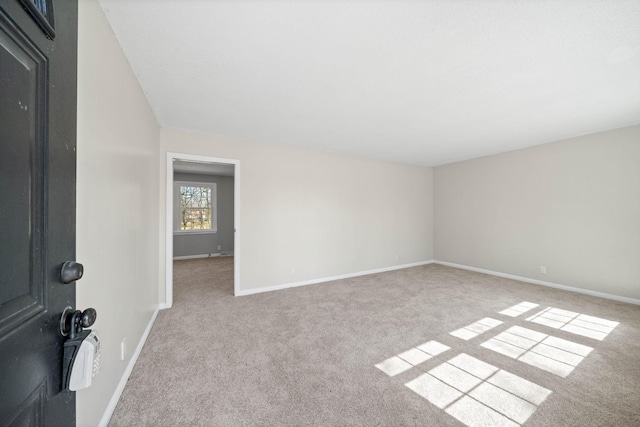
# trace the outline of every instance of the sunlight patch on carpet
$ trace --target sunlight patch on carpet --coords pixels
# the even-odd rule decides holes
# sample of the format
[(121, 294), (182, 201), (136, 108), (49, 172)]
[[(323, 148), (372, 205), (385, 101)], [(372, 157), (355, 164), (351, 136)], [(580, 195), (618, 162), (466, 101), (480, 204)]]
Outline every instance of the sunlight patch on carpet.
[(396, 356), (394, 356), (380, 363), (375, 365), (375, 367), (381, 370), (391, 377), (401, 373), (410, 369), (414, 366)]
[(591, 352), (592, 348), (587, 346), (544, 334), (540, 332), (517, 326), (512, 327), (481, 344), (481, 346), (520, 361), (560, 376), (567, 377), (581, 361)]
[(531, 303), (532, 302), (523, 301), (523, 302), (503, 310), (498, 313), (512, 317), (517, 317), (524, 313), (533, 309), (539, 306), (539, 304)]
[(375, 365), (375, 367), (381, 370), (392, 377), (408, 370), (450, 349), (450, 347), (432, 340), (413, 348), (412, 348)]
[(461, 352), (455, 357), (406, 383), (405, 386), (468, 426), (477, 425), (491, 425), (518, 426), (527, 421), (543, 401), (551, 394), (550, 390)]
[[(375, 366), (391, 377), (419, 365), (424, 366), (414, 379), (403, 384), (409, 389), (467, 426), (521, 426), (531, 417), (542, 403), (552, 394), (551, 390), (464, 353), (460, 353), (432, 368), (438, 361), (424, 362), (452, 348), (436, 341), (429, 342), (400, 353)], [(501, 332), (494, 331), (479, 346), (556, 375), (566, 378), (594, 349), (588, 346), (520, 326), (514, 325)], [(523, 320), (602, 341), (619, 323), (612, 321), (556, 308), (549, 307)], [(502, 321), (487, 317), (461, 328), (454, 330), (449, 335), (468, 341), (504, 324)], [(540, 304), (524, 301), (498, 312), (503, 315), (516, 318), (536, 308)]]
[(450, 333), (451, 335), (464, 340), (469, 340), (478, 336), (485, 332), (490, 330), (503, 323), (501, 321), (491, 318), (487, 317)]
[(528, 321), (575, 334), (603, 341), (613, 329), (618, 326), (619, 322), (612, 321), (605, 319), (551, 307), (547, 308), (526, 319)]

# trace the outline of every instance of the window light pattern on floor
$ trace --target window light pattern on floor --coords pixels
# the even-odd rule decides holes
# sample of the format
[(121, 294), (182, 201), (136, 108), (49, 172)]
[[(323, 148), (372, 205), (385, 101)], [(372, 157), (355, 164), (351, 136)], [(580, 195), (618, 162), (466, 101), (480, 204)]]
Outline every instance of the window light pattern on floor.
[(528, 321), (575, 334), (603, 341), (613, 329), (618, 326), (619, 322), (612, 321), (596, 317), (560, 309), (549, 307), (526, 319)]
[(392, 377), (410, 369), (413, 367), (418, 365), (450, 349), (448, 346), (432, 340), (423, 344), (401, 353), (375, 365), (376, 367)]
[(411, 381), (407, 382), (405, 386), (468, 426), (477, 425), (506, 426), (518, 426), (527, 421), (541, 403), (551, 394), (549, 390), (515, 375), (466, 354), (462, 353)]
[(568, 376), (581, 361), (592, 351), (590, 347), (517, 326), (514, 326), (485, 342), (481, 346), (562, 377)]
[(491, 318), (487, 317), (467, 326), (454, 331), (449, 334), (464, 340), (469, 340), (487, 331), (496, 327), (504, 322)]
[[(460, 353), (425, 373), (426, 368), (421, 370), (422, 374), (404, 384), (408, 388), (468, 426), (519, 426), (526, 422), (552, 392), (541, 386), (464, 353)], [(483, 348), (491, 350), (532, 366), (552, 373), (564, 378), (576, 368), (594, 348), (518, 326), (512, 326), (480, 344)], [(528, 321), (601, 340), (620, 323), (549, 307), (526, 319)], [(391, 377), (417, 366), (436, 356), (453, 349), (436, 341), (429, 342), (398, 354), (374, 366)], [(448, 334), (468, 341), (504, 323), (487, 317)], [(499, 312), (504, 315), (515, 318), (540, 305), (525, 301)], [(602, 335), (595, 335), (591, 332), (597, 332)]]
[(522, 302), (499, 312), (501, 314), (506, 315), (512, 317), (517, 317), (526, 312), (530, 310), (539, 306), (539, 304), (532, 303), (530, 302), (524, 301)]

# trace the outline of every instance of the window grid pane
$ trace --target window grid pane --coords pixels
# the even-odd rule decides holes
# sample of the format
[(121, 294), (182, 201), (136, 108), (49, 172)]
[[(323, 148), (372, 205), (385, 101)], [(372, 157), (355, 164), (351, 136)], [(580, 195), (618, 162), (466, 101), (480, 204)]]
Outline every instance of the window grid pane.
[(212, 229), (211, 187), (187, 186), (180, 186), (180, 230), (208, 230)]

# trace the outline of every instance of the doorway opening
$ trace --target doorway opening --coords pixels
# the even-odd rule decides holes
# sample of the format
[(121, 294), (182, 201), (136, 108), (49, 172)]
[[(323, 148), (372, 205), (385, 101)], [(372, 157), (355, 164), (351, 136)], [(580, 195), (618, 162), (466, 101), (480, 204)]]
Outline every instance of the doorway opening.
[[(178, 259), (229, 255), (233, 255), (233, 294), (238, 296), (240, 255), (239, 238), (240, 160), (178, 153), (167, 153), (166, 176), (166, 242), (165, 246), (166, 278), (165, 309), (173, 306), (173, 266), (174, 256)], [(199, 198), (204, 194), (212, 203), (208, 205), (209, 212), (203, 213), (201, 204), (197, 203), (191, 206), (192, 218), (186, 218), (184, 212), (177, 208), (176, 196), (180, 194), (182, 188), (182, 193), (191, 191), (196, 192)], [(229, 206), (218, 206), (221, 190), (223, 194), (232, 191), (233, 199), (232, 222), (227, 214), (220, 217), (218, 213), (221, 208), (229, 213)], [(201, 249), (186, 248), (185, 242), (188, 238)], [(188, 179), (199, 175), (200, 179)], [(228, 201), (229, 195), (221, 195)], [(173, 254), (177, 248), (179, 254)], [(213, 178), (203, 177), (204, 174)], [(233, 182), (229, 182), (229, 176)]]

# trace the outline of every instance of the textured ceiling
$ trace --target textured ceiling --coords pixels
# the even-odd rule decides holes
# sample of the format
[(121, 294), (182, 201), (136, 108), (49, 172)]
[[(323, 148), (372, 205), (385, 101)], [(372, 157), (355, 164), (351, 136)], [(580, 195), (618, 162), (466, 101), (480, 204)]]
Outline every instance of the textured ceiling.
[(108, 19), (161, 125), (258, 141), (285, 144), (407, 163), (433, 166), (640, 123), (640, 1), (602, 0), (486, 0), (394, 1), (149, 0), (99, 0)]

